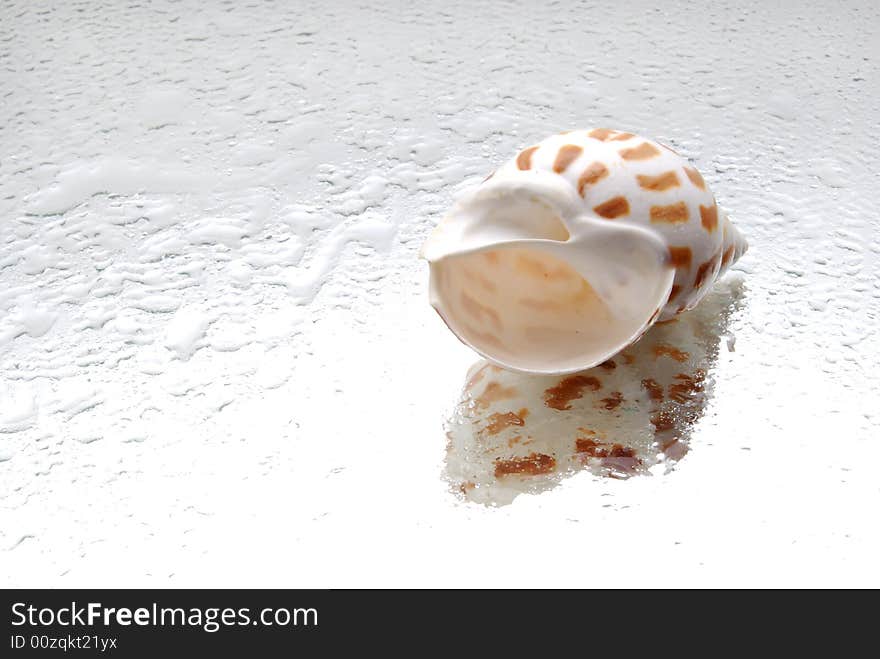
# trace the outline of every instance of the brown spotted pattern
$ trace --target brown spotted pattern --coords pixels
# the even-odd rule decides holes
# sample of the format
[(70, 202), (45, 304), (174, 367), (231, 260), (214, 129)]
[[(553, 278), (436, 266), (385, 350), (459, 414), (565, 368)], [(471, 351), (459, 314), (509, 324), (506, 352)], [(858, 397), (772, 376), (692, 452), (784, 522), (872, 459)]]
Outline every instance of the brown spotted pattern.
[(526, 457), (505, 459), (499, 459), (495, 461), (495, 465), (494, 474), (496, 478), (511, 475), (537, 475), (546, 474), (552, 472), (556, 465), (556, 460), (552, 456), (533, 452)]
[(659, 410), (652, 415), (650, 419), (651, 424), (655, 427), (655, 432), (665, 432), (674, 429), (676, 425), (676, 418), (673, 412), (667, 409)]
[(496, 435), (503, 430), (512, 426), (523, 426), (525, 422), (525, 418), (528, 414), (528, 410), (524, 408), (517, 413), (513, 412), (499, 413), (495, 413), (489, 416), (489, 422), (485, 430), (490, 435)]
[(636, 147), (621, 150), (620, 153), (621, 157), (625, 160), (646, 160), (660, 155), (660, 151), (653, 145), (647, 142), (645, 142)]
[(653, 347), (653, 351), (655, 358), (663, 356), (667, 356), (679, 362), (685, 362), (689, 357), (688, 353), (668, 344), (658, 344)]
[(706, 186), (704, 180), (698, 170), (694, 168), (688, 167), (684, 167), (684, 171), (692, 183), (701, 190), (705, 190)]
[(704, 390), (705, 371), (697, 368), (692, 376), (684, 373), (680, 373), (674, 376), (676, 381), (669, 386), (669, 398), (681, 404), (684, 403)]
[(646, 390), (651, 400), (657, 402), (662, 401), (664, 397), (663, 388), (654, 378), (644, 378), (641, 382), (642, 387)]
[(732, 260), (735, 252), (735, 248), (732, 244), (728, 249), (724, 251), (721, 263), (721, 267), (726, 267)]
[(711, 258), (698, 267), (693, 286), (695, 289), (699, 289), (708, 281), (709, 281), (716, 270), (716, 266), (720, 266), (721, 256), (721, 250), (719, 249)]
[(589, 137), (602, 141), (608, 140), (611, 136), (615, 134), (615, 131), (605, 128), (598, 128), (590, 131), (588, 134)]
[(612, 219), (623, 216), (628, 215), (630, 210), (628, 200), (622, 196), (617, 196), (602, 203), (593, 208), (594, 212), (606, 219)]
[(585, 389), (595, 391), (601, 388), (601, 382), (596, 378), (591, 376), (577, 375), (564, 378), (554, 387), (548, 388), (544, 393), (544, 401), (546, 406), (558, 410), (567, 410), (571, 409), (571, 401), (581, 398)]
[(671, 264), (677, 268), (690, 268), (692, 261), (692, 251), (690, 247), (682, 246), (669, 246), (669, 255)]
[(672, 204), (651, 206), (650, 211), (650, 220), (654, 223), (666, 223), (673, 224), (687, 222), (689, 219), (689, 212), (686, 204), (682, 201)]
[(532, 157), (534, 152), (538, 149), (538, 146), (533, 146), (521, 151), (516, 160), (517, 166), (520, 170), (527, 170), (531, 168)]
[(608, 168), (601, 162), (596, 161), (592, 163), (583, 171), (578, 180), (578, 192), (583, 197), (586, 186), (595, 184), (607, 176), (609, 172)]
[(575, 443), (575, 451), (593, 458), (636, 458), (634, 449), (622, 445), (618, 443), (608, 444), (603, 443), (589, 437), (577, 437)]
[(604, 409), (609, 410), (613, 410), (620, 406), (623, 401), (623, 394), (619, 391), (614, 391), (607, 397), (600, 400), (601, 406)]
[(663, 191), (680, 185), (676, 172), (671, 170), (655, 176), (647, 175), (637, 175), (637, 179), (641, 188), (653, 191)]
[(715, 231), (718, 225), (718, 212), (717, 205), (707, 206), (700, 205), (701, 224), (707, 231), (711, 232)]
[(584, 149), (580, 146), (568, 144), (563, 146), (560, 148), (553, 165), (553, 171), (557, 173), (562, 173), (580, 156)]

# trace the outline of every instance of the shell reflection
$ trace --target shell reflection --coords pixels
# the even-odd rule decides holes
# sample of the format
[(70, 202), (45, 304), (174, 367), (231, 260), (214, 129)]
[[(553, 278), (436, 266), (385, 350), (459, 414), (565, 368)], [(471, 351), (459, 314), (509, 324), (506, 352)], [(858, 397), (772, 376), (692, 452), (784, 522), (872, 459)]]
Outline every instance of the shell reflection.
[(701, 416), (711, 395), (713, 370), (722, 336), (726, 333), (730, 317), (741, 305), (743, 290), (741, 281), (728, 279), (717, 286), (696, 309), (659, 324), (634, 345), (597, 367), (569, 376), (537, 376), (505, 370), (481, 360), (469, 370), (461, 397), (446, 425), (448, 441), (445, 475), (453, 489), (474, 502), (497, 505), (509, 504), (520, 493), (545, 491), (584, 468), (596, 475), (621, 478), (668, 469), (687, 453), (691, 428)]

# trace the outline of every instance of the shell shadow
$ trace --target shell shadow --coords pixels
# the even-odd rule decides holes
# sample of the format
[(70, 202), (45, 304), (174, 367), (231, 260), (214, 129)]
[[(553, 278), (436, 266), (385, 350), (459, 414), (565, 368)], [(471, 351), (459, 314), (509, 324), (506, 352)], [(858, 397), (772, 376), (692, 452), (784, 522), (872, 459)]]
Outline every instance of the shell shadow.
[(448, 440), (444, 474), (453, 491), (468, 500), (495, 506), (510, 504), (519, 494), (544, 492), (583, 469), (601, 477), (624, 478), (670, 469), (688, 452), (691, 429), (701, 417), (712, 396), (713, 370), (731, 318), (742, 306), (745, 290), (741, 279), (729, 277), (717, 284), (696, 309), (654, 326), (638, 342), (597, 367), (570, 376), (536, 376), (504, 370), (483, 360), (471, 366), (459, 400), (445, 425)]

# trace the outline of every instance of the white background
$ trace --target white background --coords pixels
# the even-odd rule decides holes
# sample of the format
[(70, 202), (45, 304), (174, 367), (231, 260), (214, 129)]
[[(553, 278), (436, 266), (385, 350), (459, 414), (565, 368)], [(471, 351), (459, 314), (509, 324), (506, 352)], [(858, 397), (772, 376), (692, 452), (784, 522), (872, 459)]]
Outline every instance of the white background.
[[(879, 585), (878, 285), (878, 55), (880, 11), (875, 3), (677, 2), (275, 2), (36, 3), (14, 0), (0, 6), (0, 580), (6, 586), (534, 586)], [(561, 129), (592, 126), (622, 128), (667, 142), (694, 162), (750, 242), (751, 250), (735, 269), (746, 285), (741, 308), (730, 321), (736, 352), (721, 348), (712, 399), (694, 429), (689, 453), (670, 473), (619, 481), (575, 473), (550, 490), (496, 506), (465, 502), (444, 479), (444, 425), (475, 355), (456, 341), (426, 303), (427, 267), (416, 258), (424, 237), (460, 189), (477, 182), (515, 151)]]

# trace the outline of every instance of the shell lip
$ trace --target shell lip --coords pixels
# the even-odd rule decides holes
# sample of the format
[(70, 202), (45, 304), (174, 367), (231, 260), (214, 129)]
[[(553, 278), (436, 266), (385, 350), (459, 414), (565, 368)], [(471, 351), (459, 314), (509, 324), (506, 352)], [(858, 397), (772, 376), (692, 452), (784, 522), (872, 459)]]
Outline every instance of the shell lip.
[[(493, 219), (493, 215), (503, 206), (530, 205), (555, 216), (566, 232), (566, 238), (571, 236), (573, 229), (571, 219), (581, 211), (581, 198), (571, 185), (554, 174), (532, 170), (518, 171), (500, 173), (460, 198), (427, 238), (420, 251), (420, 257), (431, 262), (455, 254), (462, 254), (493, 244), (520, 239), (540, 240), (520, 228), (520, 232), (505, 223)], [(554, 238), (552, 242), (565, 242)]]

